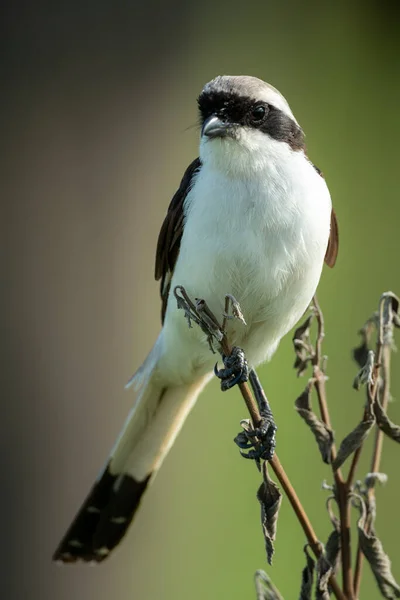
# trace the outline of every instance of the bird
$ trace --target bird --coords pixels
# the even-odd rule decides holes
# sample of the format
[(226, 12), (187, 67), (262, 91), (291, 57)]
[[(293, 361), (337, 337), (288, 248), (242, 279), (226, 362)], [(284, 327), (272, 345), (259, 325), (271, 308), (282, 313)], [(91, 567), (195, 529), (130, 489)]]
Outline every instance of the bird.
[(161, 228), (156, 249), (155, 278), (160, 281), (162, 329), (152, 349), (129, 383), (137, 392), (135, 403), (104, 467), (54, 554), (54, 560), (69, 563), (80, 561), (99, 563), (106, 559), (125, 535), (146, 490), (154, 478), (198, 396), (213, 376), (215, 358), (210, 350), (205, 333), (198, 327), (189, 328), (177, 306), (174, 289), (182, 285), (190, 298), (203, 298), (214, 315), (223, 315), (225, 295), (230, 294), (239, 302), (246, 323), (233, 319), (227, 321), (226, 331), (230, 344), (242, 350), (251, 369), (270, 360), (281, 340), (294, 326), (306, 311), (316, 291), (324, 263), (333, 268), (338, 254), (338, 225), (327, 184), (321, 172), (307, 156), (304, 133), (284, 96), (273, 86), (256, 77), (223, 75), (214, 78), (204, 86), (198, 98), (198, 106), (201, 130), (198, 157), (189, 165), (171, 202)]

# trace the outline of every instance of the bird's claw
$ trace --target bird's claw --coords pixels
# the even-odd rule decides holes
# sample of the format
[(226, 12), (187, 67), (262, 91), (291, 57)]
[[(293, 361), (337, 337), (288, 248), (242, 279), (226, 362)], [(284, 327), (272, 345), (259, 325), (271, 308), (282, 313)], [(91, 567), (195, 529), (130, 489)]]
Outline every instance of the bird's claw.
[(222, 357), (225, 369), (218, 369), (217, 363), (214, 368), (214, 373), (221, 381), (221, 390), (224, 391), (231, 389), (234, 385), (247, 382), (249, 378), (249, 370), (246, 358), (242, 349), (238, 347), (233, 347), (231, 354), (227, 356), (223, 354)]
[[(258, 464), (261, 459), (269, 461), (273, 458), (276, 445), (276, 435), (277, 427), (269, 414), (268, 416), (261, 415), (261, 420), (259, 424), (256, 428), (245, 427), (234, 439), (240, 450), (241, 455), (245, 458), (255, 460)], [(243, 452), (243, 450), (248, 450), (248, 452)]]

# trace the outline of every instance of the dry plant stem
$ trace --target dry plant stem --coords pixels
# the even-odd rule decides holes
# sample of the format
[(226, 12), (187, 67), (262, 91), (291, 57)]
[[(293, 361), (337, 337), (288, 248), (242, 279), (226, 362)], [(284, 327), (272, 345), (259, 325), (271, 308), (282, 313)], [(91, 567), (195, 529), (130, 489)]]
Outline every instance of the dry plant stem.
[[(370, 395), (372, 403), (375, 400), (378, 389), (379, 377), (379, 371), (382, 363), (384, 363), (384, 374), (383, 383), (384, 385), (382, 405), (386, 411), (390, 395), (389, 388), (390, 366), (390, 347), (385, 347), (383, 343), (383, 330), (382, 326), (383, 320), (383, 303), (381, 299), (379, 315), (379, 329), (376, 350), (376, 357), (375, 362), (376, 366), (374, 382), (371, 390), (366, 393)], [(377, 430), (372, 461), (371, 472), (376, 472), (375, 466), (377, 462), (379, 468), (380, 457), (382, 452), (383, 434), (379, 428)], [(350, 467), (347, 482), (348, 489), (352, 486), (357, 466), (359, 461), (363, 446), (362, 444), (355, 453)], [(364, 417), (366, 412), (365, 410)]]
[[(310, 546), (317, 558), (322, 554), (321, 545), (318, 539), (310, 521), (290, 481), (276, 453), (269, 463), (290, 502), (304, 532)], [(247, 383), (240, 383), (239, 388), (248, 410), (254, 427), (262, 420), (261, 419), (258, 407)], [(330, 577), (330, 583), (333, 593), (338, 600), (346, 600), (345, 596), (341, 590), (334, 575)], [(225, 337), (224, 337), (220, 344), (225, 355), (230, 355), (231, 349)]]
[[(337, 493), (341, 526), (340, 528), (341, 538), (341, 547), (342, 551), (341, 555), (343, 583), (343, 590), (347, 599), (351, 600), (354, 598), (352, 569), (351, 562), (351, 538), (350, 536), (351, 526), (349, 490), (340, 470), (333, 471)], [(315, 387), (319, 403), (321, 418), (329, 429), (332, 429), (329, 414), (326, 397), (325, 376), (318, 365), (314, 365), (314, 371)], [(336, 456), (336, 450), (334, 446), (332, 449), (332, 462)]]
[[(380, 326), (379, 338), (377, 344), (377, 356), (376, 363), (378, 366), (373, 389), (371, 395), (375, 399), (378, 389), (378, 382), (379, 366), (383, 371), (383, 385), (381, 403), (385, 412), (387, 411), (390, 395), (390, 373), (391, 349), (389, 345), (383, 345), (382, 327)], [(378, 427), (376, 430), (373, 454), (371, 462), (370, 473), (379, 472), (381, 459), (384, 434)], [(356, 598), (358, 597), (361, 581), (363, 562), (363, 555), (360, 548), (358, 546), (354, 578), (354, 590)], [(371, 501), (375, 495), (375, 489), (373, 487), (367, 491)], [(369, 526), (367, 526), (367, 531), (369, 530)]]
[[(314, 386), (317, 394), (321, 418), (328, 429), (332, 430), (332, 427), (329, 413), (327, 400), (325, 383), (326, 379), (325, 375), (321, 368), (323, 356), (322, 355), (322, 342), (325, 334), (324, 331), (324, 322), (323, 315), (319, 306), (316, 295), (313, 299), (313, 304), (316, 316), (318, 329), (316, 344), (316, 351), (312, 361), (313, 366)], [(339, 468), (335, 473), (335, 477), (341, 481), (344, 481), (340, 470)], [(333, 443), (331, 460), (333, 461), (336, 457), (336, 448)]]
[[(384, 411), (386, 412), (387, 410), (390, 397), (390, 369), (391, 349), (389, 345), (384, 345), (381, 354), (382, 355), (381, 362), (382, 363), (381, 367), (383, 371), (383, 386), (381, 403)], [(384, 434), (378, 427), (376, 433), (373, 457), (371, 463), (370, 472), (378, 472), (380, 467)], [(369, 491), (370, 496), (375, 496), (375, 490), (373, 486)]]
[[(317, 559), (322, 554), (322, 548), (308, 517), (276, 454), (269, 463), (288, 498), (301, 525), (307, 539)], [(256, 426), (261, 422), (261, 418), (257, 404), (247, 383), (240, 383), (239, 388), (250, 415), (253, 425)], [(329, 580), (332, 591), (337, 600), (347, 600), (340, 587), (333, 573)], [(221, 350), (227, 356), (231, 355), (232, 350), (227, 340), (225, 333), (220, 341)], [(180, 292), (192, 310), (196, 311), (196, 309), (182, 286), (178, 286), (175, 290), (179, 288)], [(229, 300), (226, 296), (225, 309), (225, 315), (222, 326), (219, 330), (225, 332), (227, 317), (229, 306)], [(208, 309), (208, 314), (215, 324), (218, 322), (214, 315)]]
[[(356, 471), (358, 464), (362, 451), (363, 445), (361, 444), (357, 449), (354, 454), (353, 457), (349, 471), (346, 483), (347, 488), (350, 490), (352, 487), (355, 476)], [(364, 417), (365, 419), (365, 414)]]
[[(353, 580), (351, 558), (351, 538), (350, 534), (351, 528), (349, 489), (346, 482), (344, 481), (340, 468), (333, 471), (334, 478), (337, 491), (340, 521), (342, 573), (343, 581), (343, 591), (347, 600), (354, 600)], [(321, 418), (329, 430), (332, 430), (331, 422), (328, 407), (325, 382), (326, 378), (324, 373), (321, 368), (322, 360), (322, 343), (324, 336), (324, 323), (323, 316), (316, 297), (314, 295), (313, 304), (317, 321), (318, 330), (316, 344), (316, 351), (312, 362), (313, 366), (314, 386), (317, 394)], [(336, 447), (332, 445), (331, 459), (333, 463), (336, 456)]]
[(362, 574), (363, 564), (363, 555), (360, 546), (358, 546), (356, 559), (354, 579), (354, 589), (355, 597), (358, 598), (359, 594), (360, 587)]
[(349, 491), (345, 482), (341, 481), (340, 484), (336, 483), (338, 488), (339, 511), (341, 526), (341, 532), (342, 566), (343, 590), (348, 600), (354, 600), (355, 596), (354, 594), (352, 568), (351, 557), (351, 537), (350, 533), (351, 529), (351, 510), (349, 498)]

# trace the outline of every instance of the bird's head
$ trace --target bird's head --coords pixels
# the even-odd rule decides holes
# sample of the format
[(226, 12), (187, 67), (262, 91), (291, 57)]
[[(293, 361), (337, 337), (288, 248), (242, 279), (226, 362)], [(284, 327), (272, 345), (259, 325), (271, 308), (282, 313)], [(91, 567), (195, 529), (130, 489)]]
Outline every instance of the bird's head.
[(246, 174), (250, 175), (272, 161), (279, 161), (279, 157), (305, 150), (304, 134), (284, 97), (272, 86), (257, 78), (248, 76), (219, 76), (205, 85), (198, 99), (201, 129), (200, 158), (204, 164), (210, 163), (213, 167), (229, 172), (230, 176)]

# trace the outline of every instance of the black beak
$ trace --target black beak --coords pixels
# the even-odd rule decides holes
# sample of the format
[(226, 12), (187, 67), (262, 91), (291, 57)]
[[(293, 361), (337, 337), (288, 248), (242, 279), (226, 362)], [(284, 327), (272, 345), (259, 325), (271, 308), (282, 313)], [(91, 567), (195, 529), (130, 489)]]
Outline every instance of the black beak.
[(232, 132), (232, 128), (231, 124), (222, 122), (217, 116), (213, 115), (205, 120), (202, 127), (201, 134), (202, 136), (206, 136), (210, 138), (224, 137), (228, 135)]

